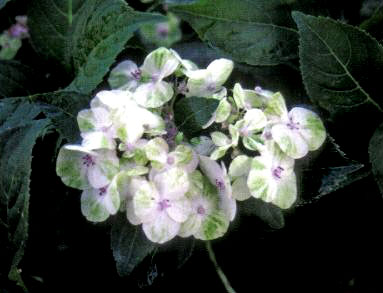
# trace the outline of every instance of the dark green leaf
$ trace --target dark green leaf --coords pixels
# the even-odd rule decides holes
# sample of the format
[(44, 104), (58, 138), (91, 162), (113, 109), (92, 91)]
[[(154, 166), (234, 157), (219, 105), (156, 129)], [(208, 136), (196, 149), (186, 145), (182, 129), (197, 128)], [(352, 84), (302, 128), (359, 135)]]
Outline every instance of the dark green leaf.
[[(0, 127), (0, 217), (1, 221), (6, 228), (8, 236), (8, 243), (3, 246), (6, 250), (7, 259), (2, 259), (2, 262), (9, 271), (8, 275), (10, 279), (17, 282), (20, 286), (24, 287), (18, 266), (23, 256), (28, 233), (29, 190), (29, 186), (31, 170), (32, 150), (37, 138), (45, 133), (50, 123), (49, 119), (33, 120), (38, 113), (34, 105), (23, 103), (16, 105), (7, 106), (6, 103), (11, 102), (11, 98), (6, 101), (2, 101), (0, 105), (0, 117), (8, 116), (10, 119), (2, 119)], [(8, 112), (12, 109), (16, 110), (13, 112)]]
[(127, 276), (134, 270), (136, 266), (140, 264), (148, 254), (149, 254), (157, 247), (156, 244), (147, 239), (142, 230), (141, 225), (134, 226), (127, 221), (125, 213), (120, 213), (116, 218), (113, 224), (111, 234), (111, 247), (113, 251), (113, 255), (116, 262), (117, 271), (120, 276)]
[(383, 33), (382, 29), (383, 21), (383, 1), (376, 9), (372, 16), (363, 22), (359, 27), (366, 31), (373, 36), (378, 40), (382, 41), (383, 39)]
[(81, 110), (89, 107), (90, 96), (81, 94), (75, 92), (59, 91), (51, 93), (41, 94), (31, 96), (29, 99), (34, 102), (40, 107), (42, 112), (50, 119), (51, 119), (56, 129), (67, 141), (72, 142), (76, 141), (79, 137), (79, 129), (77, 123), (77, 113)]
[(240, 211), (243, 215), (250, 216), (256, 216), (260, 218), (264, 223), (268, 224), (271, 228), (276, 229), (280, 229), (284, 227), (285, 223), (284, 216), (282, 210), (278, 207), (270, 203), (267, 203), (259, 199), (251, 198), (243, 202), (239, 202), (240, 207)]
[(36, 86), (36, 77), (37, 73), (29, 67), (22, 64), (16, 61), (10, 60), (0, 60), (0, 97), (7, 97), (27, 95), (31, 93), (35, 90)]
[[(28, 13), (32, 41), (36, 50), (49, 58), (59, 61), (70, 73), (74, 70), (77, 76), (67, 90), (76, 91), (85, 94), (89, 93), (99, 84), (118, 54), (123, 50), (126, 43), (133, 35), (134, 31), (142, 24), (150, 22), (163, 21), (165, 17), (155, 14), (137, 12), (132, 9), (123, 0), (76, 0), (72, 1), (50, 0), (34, 0)], [(70, 8), (69, 3), (73, 3)]]
[(217, 0), (213, 1), (207, 0), (201, 0), (196, 3), (170, 6), (170, 10), (189, 23), (198, 34), (201, 39), (209, 43), (236, 61), (243, 62), (253, 65), (274, 65), (287, 62), (297, 57), (298, 36), (296, 30), (292, 28), (294, 25), (290, 15), (290, 11), (287, 1), (279, 0), (256, 0), (252, 1), (244, 0)]
[(299, 50), (302, 74), (305, 86), (311, 99), (332, 114), (354, 111), (358, 109), (366, 109), (383, 112), (383, 101), (380, 89), (376, 81), (383, 76), (383, 47), (374, 39), (358, 28), (326, 18), (309, 16), (295, 11), (293, 17), (299, 27), (300, 41), (300, 46)]
[(214, 112), (217, 108), (220, 100), (214, 99), (203, 98), (197, 97), (188, 97), (183, 99), (176, 103), (174, 111), (175, 117), (175, 121), (176, 125), (184, 134), (190, 138), (194, 136), (193, 135), (202, 130), (202, 126), (206, 124), (211, 118)]
[(309, 158), (305, 161), (297, 161), (297, 172), (300, 183), (299, 185), (300, 195), (298, 206), (309, 204), (316, 202), (326, 195), (330, 194), (347, 186), (366, 177), (370, 174), (370, 170), (362, 164), (347, 157), (347, 156), (340, 148), (330, 136), (325, 146), (319, 152), (315, 158)]
[(8, 2), (11, 0), (0, 0), (0, 9), (2, 9), (7, 3)]
[(381, 124), (377, 129), (372, 137), (370, 141), (369, 150), (370, 159), (372, 166), (372, 170), (376, 181), (382, 194), (383, 194), (383, 124)]
[(138, 273), (135, 277), (137, 278), (139, 287), (142, 288), (150, 286), (161, 279), (173, 273), (180, 268), (187, 262), (194, 252), (195, 242), (195, 238), (184, 238), (176, 237), (166, 243), (160, 245), (143, 264)]

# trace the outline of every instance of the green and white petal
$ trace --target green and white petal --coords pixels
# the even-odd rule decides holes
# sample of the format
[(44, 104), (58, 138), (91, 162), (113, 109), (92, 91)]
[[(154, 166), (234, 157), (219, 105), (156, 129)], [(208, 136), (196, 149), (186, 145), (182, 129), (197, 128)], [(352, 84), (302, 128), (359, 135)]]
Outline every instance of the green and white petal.
[(271, 129), (271, 133), (273, 138), (283, 152), (292, 158), (297, 159), (304, 157), (309, 151), (307, 142), (303, 138), (297, 130), (293, 130), (289, 128), (286, 124), (275, 124)]
[(87, 174), (87, 169), (84, 163), (84, 157), (87, 155), (92, 156), (90, 157), (96, 156), (96, 153), (85, 149), (79, 146), (71, 145), (65, 145), (60, 149), (56, 163), (56, 172), (58, 176), (60, 176), (64, 184), (73, 188), (84, 190), (90, 187)]
[(217, 148), (211, 153), (210, 158), (211, 159), (213, 160), (217, 160), (221, 158), (226, 154), (227, 150), (231, 148), (231, 144), (223, 146)]
[(87, 132), (82, 134), (82, 146), (90, 150), (104, 149), (108, 149), (113, 150), (116, 148), (116, 143), (114, 139), (111, 136), (104, 132), (100, 131), (96, 131), (92, 132)]
[(187, 172), (181, 168), (174, 167), (159, 173), (154, 176), (153, 181), (157, 189), (160, 194), (168, 199), (177, 200), (184, 196), (189, 189), (190, 183)]
[(245, 155), (240, 155), (235, 158), (232, 161), (230, 165), (228, 175), (229, 173), (230, 178), (234, 179), (235, 178), (247, 175), (249, 173), (251, 166), (252, 159), (249, 157)]
[(88, 109), (86, 109), (80, 111), (77, 116), (77, 122), (81, 133), (82, 132), (87, 132), (94, 131), (96, 128), (96, 123), (92, 110)]
[(245, 95), (244, 91), (242, 87), (239, 83), (237, 83), (234, 85), (233, 92), (233, 97), (235, 102), (238, 109), (243, 109), (245, 106)]
[(176, 56), (169, 50), (163, 47), (160, 47), (149, 54), (145, 59), (143, 64), (140, 68), (143, 74), (149, 76), (154, 77), (160, 80), (170, 75), (178, 68), (179, 62)]
[(208, 86), (209, 86), (209, 82), (211, 82), (211, 77), (210, 73), (206, 70), (193, 70), (195, 71), (185, 72), (185, 73), (189, 78), (187, 82), (187, 90), (188, 88), (187, 96), (205, 97), (211, 95), (214, 91), (212, 92), (207, 90)]
[(137, 66), (132, 60), (127, 60), (120, 63), (115, 67), (111, 71), (108, 80), (109, 85), (113, 89), (130, 90), (134, 90), (137, 86), (140, 78), (139, 73), (140, 72)]
[(206, 70), (210, 73), (212, 77), (212, 80), (216, 85), (220, 86), (224, 84), (230, 75), (233, 69), (234, 65), (233, 61), (226, 59), (223, 58), (215, 60), (209, 64)]
[(216, 110), (216, 115), (215, 122), (220, 123), (221, 123), (227, 120), (229, 117), (231, 113), (231, 105), (227, 100), (226, 98), (225, 98), (221, 100)]
[(317, 114), (309, 110), (299, 107), (295, 107), (289, 112), (289, 116), (292, 121), (297, 124), (299, 128), (299, 132), (303, 137), (307, 143), (310, 151), (316, 150), (322, 145), (326, 138), (326, 131), (322, 121)]
[(89, 221), (96, 222), (100, 222), (106, 220), (110, 214), (116, 214), (119, 209), (120, 205), (120, 198), (117, 187), (116, 180), (113, 180), (109, 186), (99, 189), (87, 189), (83, 191), (81, 198), (81, 209), (82, 213)]
[(282, 177), (278, 184), (276, 193), (274, 197), (271, 201), (274, 204), (283, 209), (287, 209), (291, 207), (296, 200), (297, 196), (297, 187), (296, 176), (294, 172), (293, 172), (288, 176), (286, 176)]
[(265, 115), (262, 110), (256, 109), (249, 109), (244, 116), (245, 126), (247, 131), (261, 130), (265, 127), (267, 123), (267, 119)]
[(81, 196), (81, 210), (82, 214), (86, 217), (87, 220), (94, 222), (101, 222), (106, 220), (110, 215), (110, 214), (103, 204), (101, 203), (101, 199), (102, 198), (98, 199), (99, 195), (99, 193), (98, 189), (88, 189), (84, 190)]
[(158, 209), (157, 202), (160, 198), (157, 190), (154, 184), (150, 182), (146, 181), (142, 182), (136, 191), (133, 200), (133, 205), (136, 216), (143, 222), (148, 222), (155, 221), (159, 213)]
[(274, 121), (278, 121), (282, 120), (285, 121), (289, 118), (287, 116), (288, 114), (286, 105), (285, 100), (281, 93), (277, 92), (271, 96), (271, 97), (268, 102), (268, 103), (264, 112), (269, 120)]
[(90, 104), (92, 109), (97, 108), (103, 108), (109, 111), (113, 110), (117, 110), (123, 108), (130, 108), (134, 102), (132, 99), (132, 93), (127, 90), (105, 90), (97, 93), (95, 97), (92, 100)]
[(231, 144), (232, 146), (236, 146), (238, 145), (239, 137), (239, 131), (237, 127), (233, 125), (230, 124), (228, 128), (229, 128), (229, 132), (231, 136)]
[(180, 229), (178, 233), (178, 235), (185, 238), (195, 234), (199, 231), (202, 224), (203, 219), (200, 215), (196, 214), (191, 214), (186, 221), (182, 223)]
[(252, 164), (252, 168), (249, 173), (247, 180), (247, 185), (252, 196), (263, 200), (269, 203), (273, 198), (276, 191), (276, 184), (271, 176), (271, 170), (267, 169), (261, 169), (263, 165), (255, 157)]
[(249, 188), (247, 184), (247, 178), (246, 176), (242, 176), (235, 179), (232, 186), (232, 197), (237, 200), (239, 201), (243, 201), (251, 197), (251, 194)]
[(143, 84), (138, 87), (134, 93), (133, 97), (136, 102), (140, 105), (146, 108), (157, 108), (163, 105), (170, 100), (173, 96), (174, 92), (172, 86), (168, 83), (163, 81), (159, 81), (155, 83), (150, 82)]
[(94, 188), (100, 188), (110, 183), (115, 176), (119, 171), (119, 160), (116, 155), (115, 151), (107, 150), (98, 150), (97, 155), (94, 159), (95, 165), (88, 167), (88, 178), (90, 185)]
[(203, 221), (198, 232), (194, 234), (195, 238), (203, 240), (212, 240), (221, 237), (227, 232), (229, 225), (229, 221), (225, 214), (221, 211), (219, 210), (215, 210), (206, 217)]
[(231, 141), (225, 134), (221, 132), (216, 131), (211, 133), (211, 138), (214, 144), (219, 147), (228, 145), (232, 142)]
[(150, 241), (155, 242), (161, 244), (166, 242), (174, 238), (178, 233), (180, 229), (180, 223), (174, 221), (170, 218), (166, 212), (161, 212), (154, 221), (146, 222), (143, 223), (143, 230), (146, 236)]
[(246, 148), (253, 151), (260, 151), (264, 148), (263, 141), (260, 136), (261, 135), (256, 134), (255, 135), (247, 136), (248, 137), (243, 137), (242, 141), (245, 147)]
[(198, 157), (197, 155), (192, 148), (186, 145), (178, 145), (174, 151), (169, 154), (174, 157), (175, 162), (176, 166), (177, 166), (183, 169), (189, 173), (194, 171), (197, 168), (198, 164)]
[(152, 139), (144, 146), (144, 150), (146, 154), (146, 156), (150, 161), (154, 161), (159, 163), (161, 164), (165, 164), (167, 160), (168, 155), (169, 147), (167, 143), (164, 139), (160, 137), (155, 137), (157, 138)]
[(199, 165), (202, 171), (207, 177), (211, 183), (212, 184), (217, 187), (217, 185), (222, 186), (223, 188), (225, 181), (225, 174), (223, 170), (219, 164), (215, 161), (211, 159), (208, 157), (200, 155), (199, 158), (200, 158)]
[(189, 199), (185, 197), (182, 197), (176, 200), (172, 200), (169, 207), (166, 210), (170, 218), (179, 223), (185, 222), (188, 218), (191, 212), (191, 203)]

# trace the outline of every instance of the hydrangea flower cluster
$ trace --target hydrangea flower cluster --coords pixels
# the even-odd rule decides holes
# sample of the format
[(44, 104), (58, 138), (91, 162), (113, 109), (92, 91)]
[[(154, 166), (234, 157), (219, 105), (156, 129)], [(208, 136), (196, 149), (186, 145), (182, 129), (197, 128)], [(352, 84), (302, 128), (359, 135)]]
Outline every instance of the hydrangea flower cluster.
[[(87, 219), (94, 222), (103, 221), (120, 211), (125, 213), (130, 224), (141, 225), (147, 238), (154, 242), (163, 243), (177, 236), (209, 240), (223, 236), (236, 215), (236, 201), (246, 199), (252, 196), (274, 204), (282, 208), (289, 208), (295, 201), (297, 194), (294, 160), (301, 158), (310, 151), (318, 149), (326, 137), (325, 129), (319, 117), (312, 111), (297, 107), (288, 112), (281, 93), (273, 93), (259, 88), (247, 90), (236, 84), (230, 97), (224, 85), (233, 68), (233, 62), (226, 59), (215, 60), (205, 69), (200, 69), (191, 61), (183, 59), (174, 51), (161, 47), (148, 55), (140, 67), (130, 60), (123, 61), (112, 70), (108, 81), (112, 89), (99, 92), (90, 103), (90, 108), (79, 112), (77, 118), (82, 139), (81, 144), (65, 144), (59, 152), (56, 171), (66, 185), (82, 190), (81, 211)], [(219, 105), (205, 128), (214, 123), (220, 123), (222, 131), (213, 131), (209, 137), (198, 137), (187, 140), (174, 124), (172, 107), (175, 100), (182, 97), (186, 99), (195, 96), (219, 100)], [(230, 163), (227, 171), (225, 164), (228, 158)]]

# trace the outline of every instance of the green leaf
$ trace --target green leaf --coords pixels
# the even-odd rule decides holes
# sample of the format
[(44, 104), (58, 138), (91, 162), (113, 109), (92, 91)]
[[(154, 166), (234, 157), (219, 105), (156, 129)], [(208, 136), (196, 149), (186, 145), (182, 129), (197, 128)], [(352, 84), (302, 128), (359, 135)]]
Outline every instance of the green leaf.
[(139, 274), (136, 279), (137, 279), (140, 287), (143, 288), (148, 287), (152, 285), (157, 281), (161, 281), (161, 278), (165, 278), (179, 269), (187, 262), (194, 252), (195, 242), (195, 238), (186, 238), (176, 237), (170, 241), (165, 243), (161, 245), (152, 253), (150, 258), (145, 261), (142, 267), (145, 274)]
[(369, 168), (360, 163), (349, 158), (346, 155), (335, 142), (333, 138), (329, 136), (326, 144), (321, 151), (312, 153), (317, 156), (313, 158), (309, 156), (307, 160), (303, 161), (297, 161), (297, 167), (300, 184), (300, 197), (297, 206), (302, 206), (314, 203), (318, 201), (323, 197), (329, 194), (333, 193), (366, 177), (371, 174)]
[(196, 97), (190, 97), (188, 98), (184, 98), (175, 104), (175, 122), (177, 126), (184, 134), (190, 138), (194, 136), (197, 132), (201, 131), (203, 126), (210, 120), (214, 112), (217, 108), (220, 100), (204, 98)]
[(0, 9), (1, 9), (11, 0), (0, 0)]
[(36, 95), (29, 97), (29, 100), (33, 101), (40, 107), (42, 112), (50, 119), (61, 136), (69, 142), (75, 142), (79, 137), (80, 132), (77, 123), (77, 113), (81, 110), (89, 107), (90, 96), (81, 94), (75, 92), (59, 91), (50, 93)]
[(6, 97), (21, 96), (29, 94), (36, 90), (36, 77), (37, 73), (29, 67), (22, 64), (16, 61), (10, 60), (0, 60), (0, 97)]
[(359, 27), (366, 31), (373, 36), (378, 40), (382, 41), (383, 39), (382, 24), (383, 26), (383, 2), (382, 2), (372, 15), (372, 16), (363, 22)]
[(370, 161), (372, 165), (372, 168), (373, 174), (381, 192), (383, 195), (383, 124), (381, 124), (376, 130), (372, 137), (370, 141), (369, 148)]
[(70, 72), (75, 71), (77, 76), (67, 90), (76, 91), (86, 94), (92, 91), (101, 81), (118, 54), (124, 49), (126, 43), (133, 35), (134, 31), (138, 29), (142, 24), (160, 21), (164, 21), (166, 17), (156, 14), (137, 12), (132, 9), (123, 0), (75, 0), (71, 1), (51, 0), (34, 0), (29, 11), (29, 23), (32, 41), (36, 50), (50, 59), (54, 59)]
[(116, 262), (117, 271), (120, 276), (127, 276), (133, 271), (135, 267), (143, 261), (145, 257), (153, 251), (157, 247), (156, 244), (147, 239), (142, 229), (141, 225), (135, 226), (131, 225), (127, 220), (125, 213), (119, 213), (116, 218), (111, 231), (111, 247), (113, 251), (113, 255)]
[(236, 61), (243, 62), (253, 65), (274, 65), (287, 62), (297, 57), (298, 36), (296, 30), (292, 28), (294, 25), (290, 15), (290, 10), (287, 1), (279, 0), (239, 0), (235, 1), (229, 0), (201, 0), (196, 3), (170, 6), (171, 11), (190, 24), (202, 40), (208, 42), (214, 47), (218, 48), (220, 51)]
[(381, 96), (381, 90), (377, 83), (383, 74), (383, 47), (374, 39), (358, 28), (323, 17), (314, 17), (297, 12), (293, 12), (293, 17), (299, 27), (300, 41), (299, 50), (302, 74), (304, 83), (311, 99), (332, 114), (337, 114), (366, 108), (383, 112), (383, 100)]
[(248, 216), (256, 216), (269, 226), (274, 229), (280, 229), (284, 227), (285, 221), (283, 213), (281, 209), (275, 205), (271, 204), (272, 203), (267, 203), (262, 200), (254, 198), (251, 198), (242, 202), (238, 202), (240, 207), (239, 209), (242, 214)]
[[(18, 267), (24, 253), (25, 246), (28, 236), (29, 187), (31, 170), (32, 152), (33, 147), (37, 138), (46, 132), (50, 123), (49, 119), (32, 120), (39, 114), (34, 105), (28, 105), (24, 103), (17, 105), (5, 105), (12, 102), (9, 98), (7, 102), (3, 100), (0, 104), (0, 117), (8, 116), (9, 118), (5, 120), (0, 118), (1, 123), (0, 128), (0, 220), (7, 229), (8, 237), (8, 242), (3, 247), (7, 250), (8, 260), (2, 260), (2, 264), (9, 269), (8, 276), (19, 285), (25, 288)], [(13, 108), (16, 112), (8, 112)]]

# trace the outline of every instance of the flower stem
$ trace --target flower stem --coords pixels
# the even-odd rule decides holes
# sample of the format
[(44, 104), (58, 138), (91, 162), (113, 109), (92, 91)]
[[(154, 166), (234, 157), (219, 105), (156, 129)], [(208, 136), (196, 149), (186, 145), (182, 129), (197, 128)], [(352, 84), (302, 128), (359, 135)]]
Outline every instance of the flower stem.
[(218, 264), (216, 258), (215, 254), (210, 241), (206, 241), (206, 247), (208, 251), (209, 257), (213, 264), (219, 277), (221, 280), (225, 288), (228, 293), (236, 293), (235, 291), (231, 286), (226, 276)]

